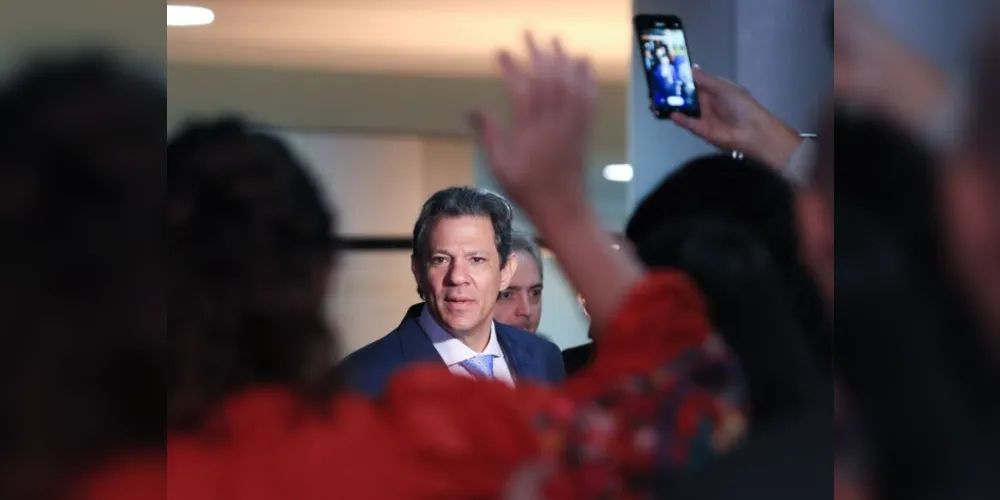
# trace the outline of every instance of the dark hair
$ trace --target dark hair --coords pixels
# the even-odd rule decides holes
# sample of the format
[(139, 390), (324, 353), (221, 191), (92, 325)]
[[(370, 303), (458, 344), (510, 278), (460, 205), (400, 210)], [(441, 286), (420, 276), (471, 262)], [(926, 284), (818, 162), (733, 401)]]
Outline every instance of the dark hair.
[(168, 394), (170, 425), (177, 427), (195, 427), (219, 403), (240, 390), (261, 384), (282, 384), (298, 388), (304, 395), (327, 395), (335, 382), (328, 377), (334, 355), (332, 338), (323, 313), (325, 287), (337, 247), (333, 231), (333, 214), (302, 164), (282, 142), (267, 134), (251, 130), (235, 118), (186, 126), (169, 144), (167, 220), (171, 271), (169, 328), (172, 339), (171, 379)]
[(530, 255), (537, 265), (539, 272), (539, 278), (544, 278), (544, 272), (542, 256), (540, 247), (536, 240), (530, 234), (523, 232), (514, 232), (512, 240), (512, 252), (523, 251)]
[(834, 157), (839, 167), (837, 174), (841, 181), (835, 188), (836, 200), (851, 200), (854, 205), (876, 218), (881, 225), (906, 240), (919, 244), (919, 251), (930, 251), (941, 243), (938, 205), (934, 199), (939, 168), (930, 152), (892, 122), (872, 115), (863, 115), (837, 110), (833, 132), (836, 142)]
[(775, 258), (781, 262), (793, 261), (797, 255), (797, 242), (793, 213), (793, 194), (791, 186), (770, 168), (750, 159), (738, 160), (729, 155), (710, 155), (691, 160), (669, 175), (647, 196), (639, 203), (626, 225), (625, 237), (638, 246), (646, 236), (656, 233), (656, 229), (667, 219), (709, 216), (732, 221), (742, 225), (766, 242)]
[(827, 313), (816, 283), (800, 260), (794, 204), (794, 193), (789, 183), (771, 168), (750, 159), (739, 160), (727, 155), (711, 155), (692, 160), (670, 175), (640, 203), (627, 223), (625, 237), (638, 246), (663, 225), (673, 220), (696, 218), (714, 219), (743, 228), (765, 246), (787, 287), (788, 298), (811, 347), (822, 359), (830, 359), (832, 334)]
[(945, 237), (937, 195), (937, 187), (941, 170), (935, 157), (908, 134), (888, 121), (872, 116), (862, 116), (840, 112), (835, 118), (836, 158), (840, 180), (836, 188), (837, 212), (842, 203), (859, 213), (854, 218), (866, 218), (905, 249), (905, 257), (920, 273), (908, 278), (919, 288), (919, 293), (930, 302), (949, 327), (945, 330), (938, 330), (937, 348), (948, 362), (953, 375), (958, 377), (968, 402), (981, 405), (998, 405), (998, 397), (986, 397), (1000, 378), (1000, 374), (993, 370), (983, 326), (977, 322), (964, 290), (948, 263), (950, 257), (944, 245)]
[[(489, 218), (493, 228), (495, 245), (500, 259), (499, 266), (503, 267), (512, 253), (512, 228), (513, 210), (511, 204), (504, 198), (486, 190), (467, 186), (446, 188), (435, 193), (424, 203), (413, 229), (413, 259), (422, 263), (427, 259), (429, 230), (438, 219), (468, 216)], [(422, 294), (418, 286), (418, 294)]]
[(819, 397), (829, 401), (829, 391), (823, 389), (817, 364), (804, 339), (801, 327), (788, 300), (787, 286), (765, 247), (747, 230), (722, 220), (709, 218), (675, 219), (658, 227), (655, 233), (636, 248), (640, 260), (650, 268), (677, 268), (691, 276), (705, 296), (712, 323), (737, 355), (748, 383), (754, 425), (764, 425), (776, 417)]
[(0, 229), (7, 236), (0, 248), (0, 334), (4, 339), (0, 355), (0, 396), (7, 406), (0, 419), (0, 493), (5, 499), (54, 498), (66, 482), (109, 455), (130, 448), (161, 448), (164, 442), (165, 328), (160, 266), (166, 94), (164, 83), (143, 77), (113, 57), (97, 53), (43, 58), (28, 62), (0, 91)]
[[(836, 255), (836, 321), (840, 327), (836, 343), (837, 369), (869, 431), (880, 486), (886, 498), (975, 498), (979, 496), (955, 496), (951, 489), (966, 483), (965, 473), (977, 471), (985, 460), (980, 452), (993, 453), (987, 435), (992, 422), (971, 412), (970, 400), (963, 395), (964, 382), (955, 378), (949, 354), (940, 351), (940, 339), (952, 335), (962, 336), (961, 326), (950, 321), (948, 312), (924, 287), (924, 269), (913, 258), (907, 244), (850, 199), (838, 200), (835, 207)], [(989, 397), (991, 388), (979, 387), (979, 397)], [(995, 482), (990, 471), (989, 483)]]

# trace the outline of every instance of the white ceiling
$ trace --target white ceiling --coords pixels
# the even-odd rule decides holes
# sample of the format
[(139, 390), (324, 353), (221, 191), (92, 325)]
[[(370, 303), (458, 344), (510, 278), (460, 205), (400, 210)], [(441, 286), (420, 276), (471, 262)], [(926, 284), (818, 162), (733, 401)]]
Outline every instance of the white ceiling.
[(482, 76), (494, 74), (492, 55), (501, 47), (521, 48), (521, 33), (527, 28), (546, 36), (559, 35), (571, 51), (590, 55), (600, 79), (608, 81), (627, 80), (631, 38), (630, 22), (631, 0), (206, 0), (195, 3), (215, 10), (216, 20), (211, 26), (168, 28), (167, 54), (170, 61), (249, 65), (286, 66), (340, 71), (455, 76)]

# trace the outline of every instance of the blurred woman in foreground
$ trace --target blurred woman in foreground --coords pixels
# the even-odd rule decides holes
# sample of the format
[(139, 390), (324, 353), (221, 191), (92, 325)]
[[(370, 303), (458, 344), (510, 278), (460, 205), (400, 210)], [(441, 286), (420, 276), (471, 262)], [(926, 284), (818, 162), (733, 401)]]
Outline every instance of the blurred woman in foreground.
[[(162, 202), (166, 95), (163, 83), (126, 71), (116, 62), (98, 55), (37, 59), (4, 83), (0, 95), (0, 231), (6, 236), (0, 248), (0, 374), (0, 397), (6, 405), (0, 420), (0, 497), (10, 500), (61, 498), (74, 478), (89, 474), (95, 464), (128, 452), (153, 458), (164, 452), (165, 424), (164, 382), (166, 333), (162, 267)], [(145, 484), (163, 480), (162, 468), (136, 463)]]

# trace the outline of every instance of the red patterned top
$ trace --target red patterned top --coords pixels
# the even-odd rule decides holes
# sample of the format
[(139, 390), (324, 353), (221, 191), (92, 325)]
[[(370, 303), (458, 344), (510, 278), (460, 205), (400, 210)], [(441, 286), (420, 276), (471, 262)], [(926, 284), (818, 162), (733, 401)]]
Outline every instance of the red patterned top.
[(540, 458), (558, 465), (546, 488), (547, 499), (636, 498), (653, 472), (681, 472), (732, 446), (745, 432), (745, 392), (733, 357), (709, 326), (701, 296), (685, 275), (662, 271), (646, 278), (632, 293), (604, 335), (592, 366), (558, 390), (524, 384), (513, 390), (505, 384), (456, 377), (440, 366), (416, 366), (393, 379), (384, 398), (375, 404), (355, 396), (338, 396), (323, 414), (310, 409), (286, 389), (261, 387), (233, 397), (198, 435), (171, 435), (167, 442), (167, 464), (125, 458), (91, 477), (82, 490), (82, 500), (231, 500), (296, 500), (341, 498), (379, 500), (501, 497), (518, 468)]

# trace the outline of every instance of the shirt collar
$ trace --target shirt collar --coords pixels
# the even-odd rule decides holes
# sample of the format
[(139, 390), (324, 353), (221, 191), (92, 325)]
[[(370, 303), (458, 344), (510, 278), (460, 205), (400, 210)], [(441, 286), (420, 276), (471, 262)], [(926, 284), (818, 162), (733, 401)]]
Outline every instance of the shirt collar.
[(496, 335), (495, 321), (491, 323), (490, 338), (486, 347), (482, 353), (476, 352), (446, 331), (433, 316), (428, 305), (425, 304), (418, 319), (419, 324), (442, 358), (446, 365), (451, 366), (482, 354), (490, 354), (497, 358), (503, 358), (503, 354)]

